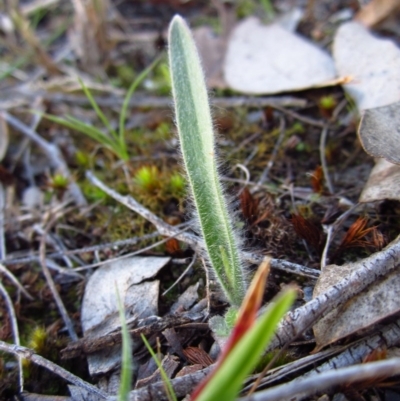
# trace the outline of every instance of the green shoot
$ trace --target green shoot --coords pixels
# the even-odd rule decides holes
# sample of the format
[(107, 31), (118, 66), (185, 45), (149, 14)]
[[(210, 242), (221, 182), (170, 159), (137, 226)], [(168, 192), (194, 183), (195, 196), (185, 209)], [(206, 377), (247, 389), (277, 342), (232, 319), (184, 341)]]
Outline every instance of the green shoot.
[(110, 122), (101, 110), (91, 93), (84, 83), (79, 77), (78, 80), (85, 95), (89, 101), (93, 109), (106, 128), (109, 133), (114, 140), (117, 140), (118, 136), (116, 132), (111, 126)]
[(167, 396), (169, 401), (177, 401), (177, 397), (176, 396), (169, 378), (168, 377), (160, 361), (157, 356), (148, 342), (146, 338), (142, 333), (141, 337), (145, 345), (152, 357), (160, 371), (161, 376), (166, 389)]
[(256, 322), (243, 336), (226, 357), (223, 362), (214, 372), (204, 387), (201, 387), (191, 398), (192, 401), (231, 401), (235, 400), (245, 378), (249, 374), (255, 369), (263, 351), (270, 341), (280, 321), (295, 299), (296, 290), (287, 290), (276, 299)]
[(93, 139), (111, 151), (121, 160), (125, 162), (129, 161), (129, 154), (125, 134), (125, 123), (130, 100), (138, 86), (153, 69), (162, 57), (158, 57), (143, 71), (138, 75), (129, 88), (125, 96), (120, 112), (118, 133), (112, 127), (110, 122), (98, 105), (90, 90), (85, 85), (80, 78), (79, 81), (83, 91), (91, 106), (106, 129), (106, 132), (71, 116), (67, 116), (64, 118), (47, 114), (43, 115), (49, 120), (68, 128), (82, 133)]
[(140, 84), (154, 68), (160, 60), (161, 56), (159, 56), (144, 70), (139, 74), (137, 78), (133, 81), (127, 92), (122, 105), (120, 113), (119, 126), (119, 138), (120, 143), (125, 143), (125, 124), (127, 112), (129, 105), (130, 100), (134, 93), (137, 88)]
[(175, 16), (170, 24), (169, 33), (169, 58), (171, 74), (172, 91), (175, 105), (175, 112), (182, 156), (200, 227), (200, 231), (204, 239), (209, 264), (230, 303), (235, 307), (239, 307), (245, 294), (247, 285), (239, 251), (239, 241), (230, 217), (223, 189), (219, 178), (212, 120), (204, 77), (200, 64), (200, 60), (189, 28), (180, 16)]

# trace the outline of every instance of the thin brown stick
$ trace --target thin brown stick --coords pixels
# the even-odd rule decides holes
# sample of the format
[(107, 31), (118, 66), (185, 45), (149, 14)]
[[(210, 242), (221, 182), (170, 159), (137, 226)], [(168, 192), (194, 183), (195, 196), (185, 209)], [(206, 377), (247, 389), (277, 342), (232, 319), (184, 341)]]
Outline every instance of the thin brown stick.
[(9, 344), (2, 341), (0, 341), (0, 350), (6, 352), (19, 356), (23, 358), (31, 361), (37, 365), (41, 366), (50, 371), (63, 378), (67, 381), (73, 384), (82, 388), (91, 393), (101, 397), (102, 398), (107, 399), (107, 394), (101, 390), (94, 386), (84, 381), (80, 378), (76, 376), (54, 363), (44, 358), (37, 354), (32, 350), (28, 348), (21, 346)]
[(297, 120), (298, 120), (310, 125), (322, 128), (326, 127), (326, 123), (322, 121), (318, 120), (315, 120), (311, 118), (303, 116), (304, 115), (299, 114), (292, 110), (282, 107), (279, 105), (272, 105), (270, 106), (290, 116)]

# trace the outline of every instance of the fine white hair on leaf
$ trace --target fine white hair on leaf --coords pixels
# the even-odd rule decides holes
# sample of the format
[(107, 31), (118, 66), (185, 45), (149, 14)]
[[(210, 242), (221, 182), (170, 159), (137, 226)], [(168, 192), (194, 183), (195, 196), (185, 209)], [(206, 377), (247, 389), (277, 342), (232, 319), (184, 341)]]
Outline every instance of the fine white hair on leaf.
[(205, 258), (208, 262), (212, 276), (216, 277), (230, 303), (235, 306), (239, 307), (247, 289), (247, 281), (244, 266), (240, 256), (241, 238), (239, 231), (233, 222), (235, 214), (221, 182), (219, 173), (220, 167), (216, 146), (215, 133), (204, 76), (196, 47), (189, 28), (181, 17), (175, 16), (170, 24), (169, 35), (169, 58), (171, 74), (172, 91), (175, 109), (175, 122), (178, 130), (180, 149), (190, 191), (193, 215), (197, 217), (197, 228), (203, 237), (205, 245)]

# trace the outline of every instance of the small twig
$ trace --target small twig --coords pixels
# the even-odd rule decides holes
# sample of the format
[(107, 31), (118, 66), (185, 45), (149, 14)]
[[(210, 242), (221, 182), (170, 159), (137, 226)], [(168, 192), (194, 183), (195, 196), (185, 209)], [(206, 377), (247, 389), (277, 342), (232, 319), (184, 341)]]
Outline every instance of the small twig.
[(327, 263), (327, 256), (332, 237), (332, 234), (334, 229), (333, 225), (329, 225), (327, 226), (323, 226), (325, 232), (327, 236), (326, 237), (325, 245), (321, 256), (320, 266), (321, 270), (322, 271), (325, 267)]
[(324, 127), (321, 134), (319, 148), (321, 165), (324, 175), (327, 186), (330, 193), (330, 194), (334, 194), (334, 190), (330, 177), (327, 164), (325, 152), (327, 136), (329, 131), (327, 126), (324, 126)]
[(31, 301), (35, 298), (29, 294), (18, 280), (13, 274), (13, 273), (8, 270), (0, 263), (0, 273), (3, 273), (24, 295), (25, 297)]
[[(269, 371), (266, 377), (262, 378), (260, 385), (263, 388), (269, 388), (284, 381), (288, 377), (297, 377), (308, 368), (312, 368), (322, 361), (326, 361), (326, 359), (341, 352), (345, 347), (333, 347), (327, 350), (321, 351), (316, 354), (312, 354), (274, 368)], [(243, 394), (253, 386), (252, 379), (257, 379), (259, 375), (258, 373), (251, 378), (242, 390)]]
[[(12, 335), (13, 335), (14, 344), (20, 345), (20, 340), (19, 333), (18, 324), (13, 303), (7, 291), (0, 280), (0, 293), (4, 299), (9, 316), (10, 319)], [(4, 220), (5, 198), (4, 188), (2, 183), (0, 183), (0, 254), (3, 259), (6, 255), (5, 235), (4, 230)], [(23, 380), (23, 374), (22, 361), (20, 357), (17, 357), (18, 363), (18, 378), (19, 392), (21, 393), (23, 390), (24, 381)], [(16, 280), (18, 284), (17, 287), (19, 287), (19, 282)], [(12, 274), (11, 276), (13, 279), (14, 277)]]
[[(62, 248), (59, 243), (53, 236), (49, 234), (49, 235), (46, 236), (46, 240), (50, 246), (51, 246), (59, 252)], [(34, 224), (33, 228), (34, 232), (35, 232), (40, 235), (44, 235), (44, 231), (40, 224)], [(67, 265), (71, 270), (73, 265), (71, 261), (68, 257), (64, 255), (63, 257), (62, 257), (66, 265)]]
[(245, 176), (246, 177), (243, 185), (246, 186), (247, 186), (250, 181), (251, 176), (249, 171), (247, 167), (244, 165), (240, 163), (237, 163), (234, 167), (234, 168), (238, 168), (244, 172)]
[(196, 253), (195, 253), (190, 263), (184, 271), (175, 281), (168, 289), (164, 291), (161, 295), (164, 296), (181, 281), (190, 270), (193, 266), (196, 261), (197, 257)]
[[(168, 237), (154, 243), (144, 248), (142, 248), (136, 251), (129, 253), (123, 255), (115, 258), (111, 258), (104, 261), (100, 261), (89, 265), (87, 265), (80, 267), (74, 269), (74, 271), (81, 271), (86, 270), (103, 265), (107, 263), (111, 263), (128, 258), (134, 256), (141, 254), (150, 250), (162, 244), (167, 242), (170, 239), (174, 237), (173, 235), (172, 237)], [(182, 230), (178, 233), (182, 233), (187, 230)]]
[[(273, 97), (255, 97), (237, 96), (235, 97), (215, 97), (210, 99), (212, 105), (217, 108), (234, 108), (241, 107), (258, 108), (270, 106), (275, 108), (280, 107), (304, 107), (308, 104), (306, 100), (289, 96)], [(171, 97), (162, 97), (146, 96), (138, 94), (130, 98), (129, 107), (154, 108), (171, 108)], [(63, 94), (54, 94), (47, 92), (40, 94), (44, 99), (55, 102), (70, 103), (75, 106), (77, 105), (86, 106), (90, 104), (86, 97), (82, 96)], [(105, 97), (97, 96), (95, 99), (97, 104), (102, 107), (111, 107), (122, 106), (123, 101), (123, 97)]]
[(227, 157), (231, 158), (232, 155), (238, 152), (244, 148), (250, 143), (254, 140), (258, 138), (261, 134), (261, 132), (256, 132), (254, 133), (248, 137), (245, 138), (242, 142), (237, 145), (228, 153), (227, 152)]
[(32, 350), (28, 348), (21, 346), (9, 344), (2, 341), (0, 341), (0, 350), (6, 352), (19, 356), (23, 358), (31, 361), (37, 365), (41, 366), (61, 377), (67, 381), (71, 383), (84, 389), (89, 392), (97, 395), (107, 400), (107, 394), (101, 390), (94, 386), (84, 381), (80, 378), (74, 375), (61, 367), (37, 354)]
[[(294, 274), (307, 278), (313, 281), (317, 279), (320, 274), (319, 270), (309, 268), (305, 266), (290, 262), (280, 259), (271, 259), (271, 268), (277, 270), (287, 273)], [(262, 261), (265, 255), (259, 255), (247, 252), (243, 252), (244, 259), (249, 262), (259, 265)]]
[[(304, 377), (316, 376), (323, 372), (324, 372), (360, 363), (369, 355), (370, 355), (372, 350), (386, 349), (398, 345), (400, 338), (400, 320), (398, 320), (381, 328), (378, 332), (349, 345), (347, 349), (330, 359), (326, 362), (310, 371), (304, 374)], [(300, 377), (295, 380), (300, 380)]]
[(300, 114), (299, 114), (292, 110), (283, 107), (279, 105), (272, 105), (270, 106), (294, 118), (295, 119), (303, 122), (310, 125), (322, 128), (326, 127), (326, 123), (322, 121), (311, 119), (313, 118), (306, 117)]
[[(214, 369), (215, 365), (214, 364), (197, 372), (173, 379), (171, 381), (174, 391), (177, 397), (182, 398), (191, 393), (194, 387), (199, 383)], [(129, 394), (129, 401), (160, 401), (168, 399), (164, 388), (164, 383), (161, 381), (139, 389), (131, 391)], [(115, 396), (107, 398), (107, 401), (117, 401), (119, 397)]]
[(91, 171), (86, 171), (86, 178), (92, 183), (114, 199), (140, 215), (154, 225), (161, 235), (170, 237), (174, 236), (178, 239), (192, 246), (197, 247), (199, 240), (193, 234), (185, 233), (177, 234), (177, 229), (171, 226), (155, 215), (148, 209), (143, 206), (130, 196), (123, 196), (118, 193), (107, 186), (96, 177), (94, 175)]
[(333, 224), (329, 225), (323, 226), (325, 231), (327, 235), (324, 248), (323, 251), (320, 264), (321, 270), (326, 266), (327, 262), (327, 257), (332, 240), (338, 231), (338, 229), (347, 216), (353, 212), (353, 211), (360, 205), (356, 204), (350, 207), (350, 208), (337, 218)]
[[(2, 283), (0, 281), (0, 292), (3, 297), (5, 301), (10, 320), (14, 344), (18, 346), (20, 345), (20, 340), (17, 320), (15, 312), (12, 301), (8, 293)], [(18, 371), (19, 391), (20, 394), (23, 390), (23, 383), (24, 385), (23, 377), (22, 360), (20, 356), (17, 356), (18, 364)]]
[[(142, 334), (146, 336), (151, 335), (157, 332), (161, 332), (167, 328), (176, 327), (182, 327), (186, 324), (196, 322), (204, 319), (204, 312), (199, 312), (194, 314), (190, 313), (187, 315), (167, 315), (163, 317), (149, 316), (148, 318), (138, 319), (134, 316), (131, 322), (135, 324), (135, 328), (129, 330), (129, 335), (135, 338), (140, 338)], [(77, 341), (69, 343), (65, 349), (61, 350), (61, 355), (63, 359), (70, 359), (83, 354), (89, 354), (120, 344), (122, 341), (121, 331), (117, 330), (100, 337), (95, 337), (86, 331), (85, 336)]]
[(362, 364), (340, 369), (337, 369), (319, 374), (318, 377), (314, 376), (294, 381), (277, 386), (270, 389), (258, 392), (248, 397), (239, 398), (240, 401), (274, 401), (278, 400), (283, 401), (298, 401), (306, 397), (309, 397), (320, 392), (325, 391), (335, 386), (349, 384), (356, 382), (380, 379), (391, 377), (400, 373), (400, 357), (387, 360)]
[(33, 130), (5, 111), (0, 111), (0, 117), (3, 118), (16, 129), (28, 137), (33, 141), (44, 151), (51, 161), (53, 165), (62, 175), (70, 180), (69, 187), (71, 194), (74, 198), (77, 205), (84, 206), (87, 204), (86, 200), (77, 184), (72, 179), (71, 175), (62, 155), (58, 148), (54, 145), (46, 141)]
[[(101, 251), (109, 248), (115, 249), (122, 246), (129, 245), (134, 245), (140, 242), (160, 236), (160, 235), (157, 231), (152, 233), (145, 235), (141, 237), (135, 237), (123, 240), (96, 245), (77, 249), (73, 250), (69, 250), (58, 252), (51, 252), (46, 255), (47, 258), (54, 258), (61, 257), (67, 255), (72, 255), (93, 252)], [(17, 264), (30, 263), (35, 261), (39, 261), (39, 256), (33, 254), (33, 255), (0, 260), (4, 265), (12, 265)], [(1, 264), (0, 269), (1, 271)]]
[(61, 316), (68, 331), (69, 335), (73, 341), (77, 341), (78, 337), (74, 329), (73, 324), (71, 320), (60, 296), (57, 290), (54, 282), (50, 272), (47, 266), (46, 259), (46, 237), (47, 233), (52, 225), (53, 221), (48, 225), (40, 241), (39, 256), (40, 254), (40, 261), (42, 268), (43, 273), (46, 279), (48, 285), (52, 293), (54, 299), (56, 303)]

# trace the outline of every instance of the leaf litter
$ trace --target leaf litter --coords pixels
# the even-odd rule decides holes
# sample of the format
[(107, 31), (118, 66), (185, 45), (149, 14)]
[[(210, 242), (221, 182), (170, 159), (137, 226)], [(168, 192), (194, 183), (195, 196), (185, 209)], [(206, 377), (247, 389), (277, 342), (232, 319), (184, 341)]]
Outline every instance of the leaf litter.
[[(257, 111), (246, 107), (234, 111), (241, 116), (234, 118), (228, 111), (229, 124), (237, 133), (220, 128), (220, 140), (223, 153), (233, 147), (238, 149), (234, 156), (226, 160), (229, 167), (232, 160), (240, 160), (249, 173), (249, 178), (244, 179), (239, 171), (232, 173), (227, 172), (227, 179), (236, 180), (230, 188), (235, 199), (239, 199), (240, 190), (247, 188), (247, 204), (243, 206), (243, 223), (246, 229), (246, 241), (256, 247), (256, 254), (246, 254), (249, 259), (260, 261), (262, 252), (272, 254), (272, 278), (267, 284), (265, 300), (270, 300), (280, 287), (291, 281), (296, 281), (306, 289), (314, 286), (315, 278), (320, 276), (317, 288), (322, 287), (319, 300), (326, 294), (331, 294), (328, 289), (347, 274), (351, 274), (350, 266), (360, 266), (367, 262), (363, 258), (371, 252), (367, 244), (375, 239), (372, 235), (374, 230), (392, 240), (398, 233), (398, 224), (395, 223), (397, 210), (395, 205), (390, 210), (386, 203), (388, 199), (399, 199), (389, 190), (397, 191), (398, 186), (395, 174), (389, 183), (378, 175), (375, 182), (381, 185), (376, 187), (373, 195), (366, 195), (371, 186), (367, 184), (360, 196), (364, 182), (349, 174), (347, 167), (354, 167), (358, 164), (371, 166), (371, 159), (359, 151), (354, 126), (358, 123), (353, 110), (345, 110), (353, 104), (347, 102), (339, 88), (331, 88), (297, 93), (295, 101), (302, 100), (307, 104), (307, 108), (297, 106), (290, 115), (291, 109), (283, 110), (269, 105)], [(7, 83), (11, 82), (6, 96), (0, 99), (1, 103), (13, 118), (25, 122), (23, 126), (19, 126), (3, 112), (1, 121), (8, 121), (8, 128), (11, 133), (3, 167), (8, 169), (16, 183), (5, 187), (7, 197), (6, 210), (13, 223), (8, 222), (6, 217), (5, 232), (9, 257), (16, 260), (22, 256), (35, 263), (35, 256), (30, 256), (26, 251), (35, 249), (35, 242), (38, 238), (38, 232), (30, 229), (31, 225), (42, 222), (42, 217), (36, 213), (39, 209), (44, 216), (48, 213), (58, 213), (60, 220), (59, 230), (54, 230), (55, 241), (50, 245), (59, 244), (57, 263), (62, 265), (64, 270), (94, 262), (99, 259), (90, 252), (85, 252), (85, 246), (100, 244), (109, 239), (115, 226), (119, 224), (119, 239), (126, 239), (130, 236), (145, 232), (149, 229), (148, 224), (129, 213), (118, 219), (117, 215), (121, 212), (121, 207), (101, 192), (95, 192), (89, 184), (82, 179), (83, 166), (93, 166), (107, 184), (124, 195), (128, 193), (143, 200), (155, 213), (153, 217), (161, 217), (171, 225), (158, 225), (157, 218), (152, 220), (165, 236), (168, 232), (180, 239), (179, 246), (169, 250), (176, 255), (173, 263), (174, 269), (184, 263), (188, 264), (187, 257), (192, 257), (192, 251), (185, 246), (185, 242), (193, 247), (202, 246), (194, 234), (174, 227), (185, 221), (182, 195), (175, 198), (169, 191), (168, 174), (164, 171), (175, 168), (173, 161), (176, 157), (174, 150), (174, 140), (169, 134), (172, 129), (169, 120), (161, 118), (162, 123), (132, 134), (128, 139), (133, 158), (125, 168), (119, 169), (118, 162), (103, 149), (98, 148), (81, 136), (72, 133), (75, 148), (71, 151), (70, 135), (51, 124), (40, 121), (38, 125), (29, 127), (29, 118), (24, 118), (25, 105), (29, 105), (32, 97), (38, 94), (38, 89), (47, 96), (46, 107), (57, 111), (57, 102), (50, 99), (49, 90), (57, 91), (62, 100), (67, 92), (80, 90), (75, 78), (78, 72), (85, 80), (85, 84), (95, 92), (95, 96), (103, 90), (118, 101), (123, 91), (105, 78), (104, 71), (111, 66), (107, 73), (116, 80), (121, 79), (115, 72), (126, 60), (126, 48), (133, 49), (128, 35), (135, 33), (128, 25), (124, 25), (129, 14), (129, 5), (121, 4), (126, 7), (125, 19), (121, 20), (118, 13), (110, 12), (111, 18), (105, 22), (99, 13), (100, 21), (93, 21), (93, 15), (85, 15), (94, 30), (89, 32), (92, 37), (86, 37), (78, 31), (84, 15), (71, 8), (75, 21), (75, 43), (68, 43), (71, 36), (64, 41), (72, 51), (72, 70), (70, 60), (65, 63), (63, 58), (58, 59), (50, 52), (60, 70), (50, 72), (55, 76), (49, 78), (50, 85), (33, 78), (25, 84), (26, 92), (23, 96), (20, 90), (10, 91), (10, 87), (17, 87), (23, 75), (16, 67), (7, 79)], [(128, 267), (103, 278), (105, 285), (104, 291), (96, 284), (91, 288), (100, 272), (109, 269), (101, 267), (90, 277), (83, 292), (83, 283), (72, 290), (66, 274), (52, 272), (63, 297), (68, 300), (67, 304), (73, 312), (76, 326), (80, 327), (76, 314), (80, 307), (80, 294), (85, 292), (82, 312), (82, 333), (78, 333), (84, 338), (93, 332), (84, 317), (96, 320), (100, 338), (105, 333), (118, 336), (118, 319), (112, 318), (116, 310), (113, 300), (114, 282), (118, 282), (123, 296), (128, 297), (127, 302), (134, 309), (131, 329), (133, 338), (142, 329), (153, 335), (153, 345), (157, 345), (156, 336), (161, 339), (160, 347), (165, 356), (164, 361), (172, 366), (170, 374), (178, 395), (183, 397), (193, 390), (194, 383), (198, 382), (203, 370), (173, 379), (175, 372), (192, 366), (177, 351), (182, 347), (190, 356), (193, 348), (204, 351), (194, 351), (195, 354), (203, 352), (207, 355), (211, 352), (212, 338), (207, 334), (208, 323), (203, 314), (198, 315), (198, 310), (204, 311), (205, 306), (215, 317), (225, 307), (212, 287), (206, 291), (201, 281), (206, 280), (201, 272), (201, 267), (197, 266), (189, 271), (171, 293), (169, 302), (159, 296), (159, 285), (165, 290), (182, 272), (171, 272), (165, 268), (159, 272), (153, 282), (153, 275), (150, 271), (144, 280), (139, 277), (136, 284), (133, 274)], [(383, 89), (386, 82), (378, 79), (384, 72), (385, 80), (392, 76), (390, 71), (383, 71), (377, 62), (385, 58), (381, 54), (367, 57), (359, 70), (346, 69), (337, 58), (341, 50), (351, 62), (353, 53), (361, 58), (359, 46), (354, 42), (357, 38), (365, 44), (368, 39), (372, 44), (365, 49), (383, 47), (395, 55), (396, 50), (388, 39), (382, 42), (356, 23), (351, 22), (346, 26), (352, 26), (351, 40), (339, 38), (341, 42), (351, 46), (344, 50), (337, 48), (339, 42), (335, 39), (333, 56), (336, 64), (336, 72), (332, 66), (332, 60), (327, 51), (321, 52), (321, 42), (316, 46), (311, 40), (305, 41), (303, 37), (312, 36), (306, 25), (316, 23), (309, 15), (303, 16), (300, 25), (302, 37), (277, 25), (265, 26), (253, 19), (247, 38), (255, 41), (258, 36), (269, 31), (278, 46), (276, 50), (272, 49), (268, 52), (276, 57), (268, 57), (262, 51), (264, 43), (260, 43), (254, 50), (243, 48), (242, 53), (234, 51), (234, 57), (240, 54), (253, 57), (254, 61), (262, 61), (258, 66), (250, 62), (246, 66), (237, 59), (238, 71), (250, 81), (243, 86), (232, 83), (225, 77), (231, 87), (246, 93), (277, 93), (281, 91), (295, 91), (321, 84), (339, 77), (352, 76), (353, 80), (344, 85), (344, 89), (352, 96), (357, 108), (362, 111), (366, 109), (365, 104), (377, 107), (390, 104), (400, 99), (391, 98), (393, 90), (396, 86), (392, 80), (391, 88)], [(343, 286), (343, 294), (337, 294), (338, 309), (333, 312), (335, 327), (328, 323), (328, 329), (314, 327), (318, 347), (322, 347), (345, 337), (349, 341), (360, 338), (371, 343), (359, 355), (366, 355), (372, 347), (378, 347), (392, 330), (390, 316), (396, 312), (396, 276), (395, 271), (371, 283), (361, 295), (353, 294), (344, 305), (340, 301), (346, 293), (346, 285)], [(319, 263), (325, 236), (318, 230), (327, 226), (324, 215), (330, 214), (331, 221), (336, 221), (334, 216), (340, 215), (346, 208), (334, 201), (335, 193), (331, 194), (327, 193), (323, 175), (317, 184), (311, 180), (307, 173), (316, 171), (320, 160), (317, 152), (321, 126), (330, 125), (330, 135), (324, 150), (329, 169), (323, 172), (330, 175), (337, 193), (347, 198), (348, 204), (354, 204), (358, 201), (366, 203), (339, 223), (331, 244), (342, 252), (330, 251), (328, 256), (333, 262), (344, 265), (326, 266), (321, 273), (315, 268)], [(71, 171), (71, 180), (77, 180), (91, 206), (87, 209), (79, 208), (79, 212), (68, 212), (58, 198), (56, 192), (43, 184), (45, 178), (55, 174), (60, 161), (63, 166), (67, 165)], [(290, 321), (290, 317), (300, 316), (300, 320), (309, 318), (312, 305), (316, 306), (316, 301), (307, 302), (307, 298), (299, 293), (296, 309), (289, 314), (287, 322), (278, 333), (280, 340), (286, 339), (282, 334), (294, 329), (294, 334), (290, 339), (299, 345), (290, 346), (290, 352), (301, 362), (310, 349), (308, 342), (314, 347), (314, 338), (308, 330), (314, 323), (311, 318), (303, 327)], [(133, 174), (141, 165), (143, 159), (147, 165), (156, 165), (160, 175), (162, 191), (149, 194), (140, 193), (139, 187), (129, 188), (125, 174)], [(9, 268), (36, 299), (41, 299), (45, 293), (45, 286), (32, 271), (22, 274), (26, 262), (12, 264), (4, 258), (5, 268)], [(287, 51), (288, 47), (292, 56), (286, 64), (299, 67), (294, 72), (304, 71), (303, 78), (309, 79), (300, 82), (291, 79), (279, 80), (279, 75), (271, 75), (268, 71), (272, 61), (278, 60), (279, 51)], [(57, 162), (46, 143), (39, 143), (45, 153), (41, 154), (29, 144), (32, 154), (20, 158), (25, 149), (17, 147), (21, 136), (16, 132), (22, 129), (23, 134), (29, 137), (28, 130), (36, 131), (52, 145), (62, 149), (61, 156)], [(388, 121), (384, 109), (377, 109), (381, 114), (374, 121), (373, 129), (367, 128), (374, 136), (374, 150), (378, 149), (374, 156), (382, 156), (382, 142), (393, 141), (393, 127), (389, 125), (395, 119)], [(151, 382), (155, 392), (157, 388), (158, 373), (153, 369), (143, 370), (143, 360), (149, 362), (144, 350), (138, 347), (136, 356), (142, 382), (145, 386), (142, 393), (139, 389), (132, 392), (132, 397), (138, 396), (140, 400), (145, 400), (152, 390), (147, 385)], [(115, 358), (104, 357), (104, 353), (111, 355), (109, 348), (98, 353), (103, 355), (101, 365), (95, 367), (89, 362), (89, 369), (91, 373), (107, 372), (113, 366), (113, 371), (106, 387), (113, 394), (118, 377), (119, 352), (115, 352)], [(35, 170), (32, 181), (44, 196), (40, 203), (26, 211), (19, 208), (21, 199), (20, 195), (27, 187), (28, 166)], [(359, 216), (365, 214), (371, 216), (367, 226), (363, 226), (363, 237), (357, 240), (358, 249), (342, 245), (346, 238), (346, 233)], [(113, 48), (101, 53), (104, 58), (104, 65), (99, 59), (99, 46), (105, 45), (101, 37), (93, 38), (93, 32), (100, 26), (106, 27), (105, 31), (115, 35), (116, 20), (120, 30), (124, 26), (124, 33), (119, 32), (119, 39), (112, 44)], [(147, 266), (151, 266), (151, 260), (170, 260), (167, 249), (161, 243), (155, 251), (147, 251), (148, 255), (133, 260), (140, 260)], [(111, 246), (99, 249), (101, 257), (107, 259), (139, 249), (136, 245), (118, 249)], [(318, 54), (325, 64), (322, 75), (315, 73), (310, 74), (311, 64), (315, 62), (314, 56), (306, 56), (300, 51), (305, 42), (308, 54)], [(80, 106), (70, 106), (66, 96), (62, 107), (70, 114), (84, 115), (90, 119), (92, 124), (98, 124), (89, 113), (83, 113)], [(318, 108), (322, 103), (318, 99), (324, 96), (331, 96), (337, 107), (328, 113), (324, 110)], [(214, 52), (216, 62), (211, 64), (210, 70), (221, 71), (219, 64), (225, 55), (222, 45), (221, 50)], [(333, 366), (345, 366), (343, 361), (358, 363), (363, 359), (352, 359), (344, 355), (331, 360)], [(231, 26), (233, 32), (228, 42), (228, 48), (236, 46), (233, 41), (242, 24), (246, 24), (250, 20), (243, 20), (236, 25)], [(257, 177), (262, 177), (269, 159), (268, 155), (272, 154), (271, 149), (275, 149), (274, 162), (268, 170), (268, 176), (264, 176), (265, 181), (258, 182)], [(292, 270), (296, 263), (316, 273), (303, 276), (299, 276)], [(42, 168), (36, 163), (38, 158), (43, 158), (43, 154), (48, 154), (55, 164)], [(49, 331), (54, 320), (54, 310), (50, 309), (43, 321)], [(89, 298), (96, 299), (94, 306), (96, 313), (101, 309), (105, 308), (100, 316), (86, 310)], [(81, 53), (80, 57), (87, 56), (81, 60), (82, 64), (76, 63), (79, 48), (85, 46), (94, 51), (94, 58), (91, 52)], [(18, 306), (24, 317), (34, 306), (22, 301)], [(144, 139), (157, 135), (163, 145), (155, 140), (147, 152)], [(299, 49), (299, 54), (294, 52), (292, 45), (285, 46), (282, 41), (276, 39), (275, 33), (280, 35)], [(279, 139), (279, 118), (284, 118), (286, 122), (283, 139)], [(68, 259), (64, 253), (82, 248), (76, 259)], [(58, 345), (58, 351), (65, 346), (65, 335), (61, 329), (57, 329), (55, 338), (64, 338), (63, 345)], [(147, 111), (132, 107), (132, 122), (134, 116), (143, 116)], [(82, 154), (78, 164), (73, 156), (77, 155), (76, 148), (84, 149), (89, 156)], [(47, 71), (51, 66), (45, 56), (38, 60)], [(373, 330), (378, 321), (384, 328), (373, 338)], [(67, 192), (63, 200), (79, 203), (79, 196), (71, 201), (71, 193)], [(289, 218), (295, 212), (298, 217), (295, 230)], [(72, 399), (80, 399), (79, 391), (71, 387)], [(111, 106), (107, 111), (114, 125), (116, 119)], [(272, 83), (262, 85), (264, 76), (273, 77)], [(352, 355), (356, 355), (354, 343), (346, 347)], [(370, 117), (368, 109), (364, 114), (361, 128)], [(332, 10), (324, 18), (330, 23), (334, 20)], [(94, 360), (93, 354), (86, 356), (84, 351), (79, 358)], [(369, 202), (380, 201), (380, 209), (372, 207)], [(353, 78), (356, 74), (366, 73), (366, 79)], [(134, 326), (137, 319), (144, 321), (142, 328)], [(318, 229), (316, 233), (313, 226), (306, 225), (305, 221), (312, 221)], [(347, 28), (344, 24), (337, 35), (346, 33)], [(13, 40), (11, 31), (6, 31), (7, 40)], [(280, 102), (289, 101), (283, 97), (276, 97), (275, 101)], [(217, 80), (212, 85), (223, 87), (223, 82)], [(76, 234), (67, 231), (67, 227), (75, 227)], [(327, 313), (317, 309), (312, 309), (313, 313), (323, 314)], [(274, 346), (288, 346), (275, 340)], [(372, 333), (370, 338), (364, 334), (367, 329)], [(362, 144), (366, 141), (362, 136), (365, 128), (360, 133)], [(97, 76), (83, 75), (83, 70)], [(23, 327), (23, 337), (30, 331)], [(376, 21), (385, 19), (380, 15), (375, 17)], [(389, 155), (396, 153), (390, 145)], [(28, 380), (27, 389), (32, 392), (32, 387)], [(30, 71), (23, 66), (24, 73), (29, 75)], [(394, 344), (395, 340), (385, 342), (390, 346)], [(329, 39), (331, 32), (322, 32)], [(251, 74), (252, 68), (256, 68), (257, 74)], [(361, 80), (366, 84), (366, 88), (360, 86)], [(299, 233), (313, 231), (307, 236)], [(388, 247), (395, 252), (395, 244)], [(193, 328), (179, 328), (185, 324)], [(163, 385), (159, 383), (159, 391), (163, 391)], [(108, 4), (109, 12), (115, 5)], [(157, 85), (155, 74), (152, 85)], [(305, 117), (304, 122), (295, 116)], [(352, 154), (359, 155), (351, 161)], [(88, 381), (96, 380), (86, 375)], [(10, 340), (5, 334), (1, 339)], [(166, 120), (167, 128), (161, 126)], [(225, 64), (225, 73), (230, 66)], [(286, 71), (285, 66), (277, 71)], [(11, 104), (10, 99), (19, 99)], [(148, 307), (152, 311), (142, 312)], [(179, 314), (168, 317), (168, 313)], [(18, 298), (11, 294), (16, 303)], [(42, 48), (42, 55), (48, 49)], [(203, 35), (211, 35), (210, 30)], [(213, 296), (208, 298), (208, 290)], [(372, 305), (371, 296), (376, 301)], [(146, 26), (145, 19), (140, 22)], [(164, 329), (165, 337), (160, 334)], [(76, 2), (74, 6), (78, 6), (81, 2)], [(25, 46), (34, 46), (33, 42)], [(371, 115), (377, 111), (371, 109)], [(87, 9), (86, 13), (95, 12)], [(96, 158), (90, 156), (92, 151)], [(216, 76), (220, 79), (220, 71)], [(349, 319), (352, 324), (347, 326)], [(43, 71), (38, 76), (43, 77)], [(332, 275), (332, 281), (327, 280)], [(43, 386), (39, 391), (45, 391)], [(397, 334), (390, 334), (395, 338)], [(98, 76), (102, 77), (99, 83)], [(72, 303), (70, 297), (75, 299)], [(36, 65), (31, 62), (31, 67)], [(61, 393), (66, 394), (64, 389)]]

